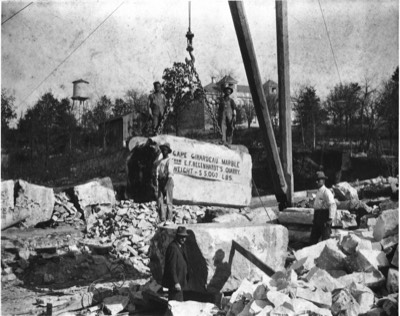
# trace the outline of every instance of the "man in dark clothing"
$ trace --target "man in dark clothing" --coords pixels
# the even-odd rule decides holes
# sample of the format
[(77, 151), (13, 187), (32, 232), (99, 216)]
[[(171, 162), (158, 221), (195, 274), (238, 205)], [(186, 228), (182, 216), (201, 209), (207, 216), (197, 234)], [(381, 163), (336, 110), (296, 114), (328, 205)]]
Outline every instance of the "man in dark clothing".
[(223, 90), (224, 94), (220, 101), (218, 112), (218, 122), (222, 132), (222, 141), (225, 145), (227, 143), (232, 145), (232, 139), (235, 121), (236, 121), (236, 105), (233, 99), (230, 98), (230, 96), (233, 92), (233, 89), (228, 85), (226, 85)]
[(186, 287), (188, 278), (188, 267), (186, 250), (184, 244), (188, 235), (185, 227), (179, 226), (177, 230), (176, 236), (174, 240), (169, 245), (166, 251), (165, 260), (164, 273), (162, 283), (164, 287), (168, 288), (168, 300), (183, 301), (183, 289)]

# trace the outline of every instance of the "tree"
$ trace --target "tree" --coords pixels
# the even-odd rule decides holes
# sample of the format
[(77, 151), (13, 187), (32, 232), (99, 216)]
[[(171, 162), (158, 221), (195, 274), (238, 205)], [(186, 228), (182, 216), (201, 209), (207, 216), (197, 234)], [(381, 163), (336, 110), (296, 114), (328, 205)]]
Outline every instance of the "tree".
[(316, 95), (316, 91), (314, 87), (310, 86), (306, 86), (301, 88), (297, 94), (298, 95), (295, 99), (295, 103), (294, 108), (297, 117), (296, 121), (300, 124), (302, 135), (303, 145), (306, 145), (306, 139), (308, 139), (308, 136), (311, 132), (312, 146), (314, 150), (316, 146), (317, 131), (317, 127), (321, 125), (326, 119), (326, 114), (325, 110), (321, 107), (320, 98)]
[[(102, 125), (100, 129), (100, 135), (102, 140), (103, 148), (107, 147), (106, 146), (106, 139), (107, 135), (106, 122), (112, 116), (112, 112), (113, 106), (111, 99), (104, 95), (96, 102), (96, 104), (93, 109), (88, 111), (82, 116), (82, 120), (84, 124), (86, 131), (88, 135), (95, 135), (99, 129), (99, 125)], [(89, 142), (93, 142), (94, 140), (89, 139)]]
[(361, 88), (358, 83), (350, 83), (348, 84), (339, 84), (335, 86), (333, 90), (331, 90), (327, 98), (327, 109), (329, 113), (333, 119), (333, 123), (341, 126), (345, 125), (345, 136), (347, 140), (349, 136), (349, 127), (354, 123), (354, 119), (356, 118), (359, 111), (361, 105), (360, 100), (360, 96)]
[(247, 101), (247, 99), (244, 103), (243, 108), (243, 110), (245, 114), (248, 126), (249, 130), (250, 129), (251, 123), (255, 116), (255, 109), (252, 100)]
[(398, 134), (399, 125), (398, 120), (399, 122), (399, 68), (398, 66), (390, 79), (384, 83), (384, 86), (380, 96), (378, 110), (379, 117), (380, 117), (385, 121), (386, 125), (389, 135), (390, 146), (392, 153), (394, 149), (395, 139)]
[(15, 107), (14, 105), (15, 97), (9, 93), (4, 87), (1, 91), (1, 124), (2, 142), (3, 146), (6, 142), (7, 137), (9, 130), (9, 125), (11, 121), (12, 120), (16, 118)]
[(276, 94), (272, 94), (266, 93), (266, 97), (267, 105), (272, 123), (274, 130), (277, 131), (279, 126), (279, 112), (278, 95)]
[(50, 155), (58, 154), (64, 152), (69, 144), (71, 148), (72, 133), (76, 128), (77, 124), (69, 99), (63, 99), (61, 102), (50, 93), (45, 93), (32, 108), (28, 109), (24, 117), (19, 120), (18, 127), (21, 144), (29, 147), (31, 152), (31, 158), (36, 155), (44, 157), (45, 166)]
[(116, 98), (114, 104), (112, 108), (112, 116), (115, 117), (123, 116), (124, 115), (132, 112), (132, 109), (128, 103), (124, 100), (120, 98)]

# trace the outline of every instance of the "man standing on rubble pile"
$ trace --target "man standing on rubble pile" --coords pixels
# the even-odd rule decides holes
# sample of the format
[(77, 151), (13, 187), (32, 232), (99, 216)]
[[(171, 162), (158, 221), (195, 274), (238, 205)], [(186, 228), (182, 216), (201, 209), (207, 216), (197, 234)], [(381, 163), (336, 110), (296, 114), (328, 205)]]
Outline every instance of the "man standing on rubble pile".
[(185, 227), (179, 226), (177, 230), (175, 239), (169, 245), (166, 250), (164, 272), (162, 283), (163, 287), (168, 288), (168, 300), (183, 301), (183, 289), (186, 287), (188, 279), (188, 270), (187, 255), (185, 247), (185, 242), (188, 235)]
[(225, 85), (223, 89), (224, 96), (221, 98), (218, 110), (218, 123), (221, 129), (222, 133), (222, 140), (223, 144), (232, 144), (232, 141), (234, 126), (236, 119), (236, 105), (233, 99), (230, 98), (230, 96), (233, 92), (233, 89), (229, 85)]
[(157, 81), (153, 83), (154, 89), (154, 93), (150, 94), (148, 101), (149, 114), (151, 119), (152, 119), (152, 125), (154, 133), (155, 133), (156, 129), (159, 124), (164, 113), (167, 101), (165, 94), (162, 91), (160, 82)]
[[(158, 185), (158, 189), (157, 208), (159, 216), (161, 222), (172, 219), (172, 211), (173, 207), (172, 203), (173, 199), (173, 189), (174, 185), (173, 178), (173, 159), (168, 155), (172, 152), (169, 142), (159, 146), (162, 154), (162, 159), (159, 163), (156, 170), (156, 177)], [(164, 201), (164, 200), (166, 200), (166, 207)]]
[(322, 170), (316, 173), (316, 181), (318, 189), (315, 199), (314, 204), (314, 216), (312, 229), (310, 239), (310, 244), (313, 245), (317, 243), (322, 235), (322, 240), (330, 239), (332, 222), (335, 217), (337, 208), (333, 194), (325, 185), (325, 181), (327, 178)]

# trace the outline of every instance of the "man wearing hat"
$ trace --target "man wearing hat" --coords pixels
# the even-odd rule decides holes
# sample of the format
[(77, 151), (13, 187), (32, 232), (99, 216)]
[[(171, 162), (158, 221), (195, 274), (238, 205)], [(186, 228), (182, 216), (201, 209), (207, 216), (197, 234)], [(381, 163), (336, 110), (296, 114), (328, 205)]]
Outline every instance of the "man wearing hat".
[(149, 114), (151, 119), (152, 119), (152, 126), (154, 131), (155, 131), (164, 113), (165, 108), (167, 101), (165, 94), (162, 91), (160, 82), (157, 81), (153, 83), (154, 89), (154, 93), (150, 94), (148, 101)]
[[(171, 220), (172, 216), (173, 186), (174, 188), (173, 175), (173, 160), (169, 155), (172, 151), (169, 143), (166, 143), (160, 146), (159, 146), (163, 157), (159, 163), (156, 170), (156, 175), (158, 186), (158, 190), (157, 207), (159, 215), (161, 222), (168, 220)], [(166, 201), (166, 206), (165, 208), (164, 198)]]
[(225, 145), (226, 143), (231, 144), (232, 142), (232, 138), (233, 134), (234, 124), (236, 120), (236, 105), (233, 99), (230, 98), (230, 96), (233, 92), (233, 90), (228, 84), (223, 87), (224, 96), (221, 98), (218, 111), (218, 122), (222, 132), (222, 141)]
[(318, 243), (320, 237), (322, 236), (322, 240), (330, 239), (331, 232), (332, 220), (335, 218), (337, 206), (332, 192), (325, 186), (325, 181), (327, 178), (322, 170), (316, 173), (316, 181), (318, 189), (315, 199), (314, 204), (314, 216), (312, 230), (310, 238), (310, 244), (312, 245)]
[(164, 272), (162, 282), (163, 287), (168, 288), (168, 300), (172, 300), (183, 301), (183, 289), (186, 287), (188, 278), (188, 268), (187, 255), (185, 247), (185, 242), (188, 235), (185, 227), (179, 226), (177, 230), (175, 238), (169, 245), (166, 251), (165, 258)]

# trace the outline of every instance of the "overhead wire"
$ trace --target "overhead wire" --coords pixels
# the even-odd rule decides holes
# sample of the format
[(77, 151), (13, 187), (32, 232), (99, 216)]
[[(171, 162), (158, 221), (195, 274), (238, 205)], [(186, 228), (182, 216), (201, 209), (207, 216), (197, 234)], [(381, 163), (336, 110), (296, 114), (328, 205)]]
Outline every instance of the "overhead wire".
[(31, 92), (27, 95), (19, 105), (19, 106), (23, 104), (48, 78), (58, 70), (58, 68), (62, 66), (79, 48), (97, 31), (114, 13), (122, 6), (125, 1), (122, 1), (102, 22), (94, 29), (90, 32), (86, 38), (75, 48), (51, 71)]
[(340, 83), (342, 84), (342, 82), (339, 70), (337, 63), (337, 61), (334, 52), (333, 47), (330, 36), (327, 26), (326, 21), (322, 8), (320, 1), (321, 0), (318, 0), (319, 7), (321, 12), (324, 24), (328, 39), (330, 46), (334, 61), (335, 65), (339, 78)]
[(33, 3), (34, 2), (30, 2), (30, 3), (15, 13), (11, 16), (1, 23), (1, 25), (5, 24), (6, 22), (10, 20), (25, 9)]

